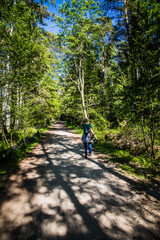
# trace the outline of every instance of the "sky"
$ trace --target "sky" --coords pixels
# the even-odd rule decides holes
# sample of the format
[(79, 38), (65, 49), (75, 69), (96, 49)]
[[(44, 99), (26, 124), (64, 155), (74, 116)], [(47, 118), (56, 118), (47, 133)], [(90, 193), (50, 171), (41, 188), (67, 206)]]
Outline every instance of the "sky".
[[(44, 29), (50, 32), (57, 34), (59, 30), (60, 29), (56, 26), (55, 25), (54, 27), (55, 23), (51, 22), (51, 19), (45, 19), (44, 21), (47, 26), (43, 26)], [(58, 6), (62, 4), (63, 2), (63, 0), (56, 0), (56, 8), (54, 5), (50, 5), (50, 7), (48, 4), (44, 4), (48, 7), (48, 11), (52, 14), (55, 13), (57, 16), (58, 12)]]
[[(51, 22), (51, 19), (44, 19), (44, 23), (48, 25), (44, 26), (42, 26), (45, 30), (49, 31), (49, 32), (57, 34), (59, 30), (60, 29), (56, 26), (53, 26), (56, 24), (53, 22)], [(49, 6), (47, 3), (43, 5), (46, 5), (48, 8), (48, 10), (51, 14), (56, 13), (54, 14), (58, 15), (58, 11), (59, 5), (60, 5), (66, 0), (56, 0), (56, 6), (52, 5)], [(114, 20), (113, 23), (114, 25)]]

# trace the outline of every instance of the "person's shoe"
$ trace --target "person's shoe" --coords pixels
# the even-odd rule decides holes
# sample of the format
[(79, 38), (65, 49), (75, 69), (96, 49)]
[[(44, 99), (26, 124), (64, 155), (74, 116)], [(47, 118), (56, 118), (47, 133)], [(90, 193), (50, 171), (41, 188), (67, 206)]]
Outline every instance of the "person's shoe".
[(85, 154), (85, 158), (87, 159), (87, 154)]

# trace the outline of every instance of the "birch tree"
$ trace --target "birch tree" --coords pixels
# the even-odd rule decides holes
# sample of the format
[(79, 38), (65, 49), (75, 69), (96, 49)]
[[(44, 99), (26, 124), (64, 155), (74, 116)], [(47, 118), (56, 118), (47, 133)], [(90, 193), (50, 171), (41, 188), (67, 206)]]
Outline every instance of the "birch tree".
[(91, 0), (87, 1), (81, 0), (78, 2), (75, 0), (70, 1), (66, 1), (60, 9), (61, 14), (63, 18), (55, 17), (54, 18), (58, 25), (61, 27), (62, 31), (61, 35), (64, 42), (65, 48), (66, 59), (68, 62), (68, 71), (66, 77), (70, 79), (77, 87), (79, 91), (81, 96), (82, 106), (83, 113), (86, 118), (87, 116), (86, 104), (85, 97), (85, 65), (87, 58), (91, 54), (93, 44), (91, 34), (92, 29), (92, 25), (96, 18), (99, 10), (98, 9), (99, 5), (98, 1)]
[(15, 0), (10, 2), (6, 0), (0, 2), (0, 24), (0, 55), (1, 59), (0, 66), (0, 76), (1, 110), (1, 122), (2, 136), (4, 133), (11, 132), (17, 129), (22, 126), (22, 122), (24, 118), (23, 112), (25, 103), (26, 92), (33, 91), (34, 87), (37, 85), (41, 78), (43, 78), (49, 68), (50, 63), (48, 61), (50, 53), (47, 50), (45, 45), (46, 39), (45, 39), (41, 29), (37, 26), (39, 22), (43, 24), (43, 18), (49, 16), (49, 13), (46, 7), (42, 5), (44, 1), (39, 2), (27, 0), (28, 1)]

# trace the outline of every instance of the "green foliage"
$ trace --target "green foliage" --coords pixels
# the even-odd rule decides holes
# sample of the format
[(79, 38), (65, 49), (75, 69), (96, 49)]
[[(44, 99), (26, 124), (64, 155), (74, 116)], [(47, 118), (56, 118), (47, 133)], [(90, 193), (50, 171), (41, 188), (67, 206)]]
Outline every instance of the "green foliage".
[(2, 131), (2, 138), (3, 144), (13, 144), (17, 141), (19, 141), (19, 137), (14, 137), (21, 132), (26, 133), (28, 128), (33, 127), (40, 128), (60, 116), (60, 104), (58, 92), (59, 87), (57, 81), (58, 77), (54, 72), (57, 65), (56, 53), (55, 52), (58, 47), (57, 37), (53, 34), (47, 33), (38, 27), (38, 22), (43, 23), (43, 18), (49, 16), (49, 13), (43, 5), (43, 1), (39, 3), (35, 1), (29, 2), (17, 0), (11, 3), (7, 1), (1, 2), (1, 8), (0, 10), (2, 18), (0, 18), (1, 24), (0, 28), (1, 38), (0, 51), (1, 49), (1, 57), (3, 60), (0, 64), (0, 76), (1, 80), (0, 85), (1, 94), (0, 101), (2, 107), (0, 112)]
[(108, 121), (100, 114), (94, 109), (90, 108), (88, 112), (89, 112), (89, 118), (92, 120), (90, 120), (92, 124), (95, 127), (93, 128), (98, 130), (96, 131), (106, 131), (106, 129), (108, 129), (110, 125), (110, 122)]
[(70, 123), (74, 125), (75, 124), (79, 124), (80, 120), (80, 115), (81, 117), (83, 116), (81, 104), (81, 101), (79, 93), (76, 87), (72, 84), (73, 85), (68, 85), (64, 87), (63, 91), (61, 94), (62, 99), (61, 110), (61, 119), (65, 120)]
[[(6, 180), (8, 180), (9, 174), (18, 167), (18, 163), (26, 157), (29, 152), (36, 146), (38, 142), (42, 139), (43, 133), (46, 129), (40, 129), (39, 133), (30, 143), (19, 145), (16, 149), (11, 151), (10, 153), (8, 152), (6, 152), (7, 155), (2, 157), (6, 158), (5, 159), (5, 162), (0, 161), (0, 188), (3, 187), (4, 184)], [(34, 134), (32, 133), (35, 132), (35, 129), (28, 129), (27, 135), (28, 137)], [(3, 146), (3, 150), (1, 146), (0, 147), (0, 151), (8, 149), (6, 148), (10, 146)], [(21, 139), (18, 135), (17, 138)], [(23, 133), (20, 133), (20, 135), (23, 135)]]
[[(51, 122), (60, 116), (60, 108), (61, 102), (58, 94), (59, 88), (58, 77), (55, 71), (58, 64), (58, 61), (56, 57), (56, 52), (59, 47), (58, 38), (53, 34), (47, 33), (38, 27), (38, 22), (43, 23), (43, 17), (48, 17), (49, 13), (44, 6), (36, 1), (20, 1), (18, 0), (10, 2), (6, 0), (0, 2), (0, 33), (1, 37), (0, 42), (0, 55), (1, 59), (0, 64), (0, 102), (1, 106), (0, 115), (1, 120), (0, 145), (0, 185), (3, 185), (3, 181), (8, 177), (9, 172), (16, 168), (18, 164), (37, 143), (41, 139), (42, 135), (43, 127)], [(40, 134), (36, 134), (38, 129)], [(29, 144), (29, 139), (33, 140)]]
[[(39, 129), (53, 120), (59, 118), (64, 119), (73, 126), (79, 125), (81, 118), (86, 112), (93, 127), (100, 140), (98, 147), (105, 149), (113, 161), (118, 161), (127, 171), (134, 172), (138, 164), (141, 164), (142, 168), (149, 169), (153, 172), (159, 168), (160, 156), (159, 150), (160, 142), (160, 108), (159, 63), (160, 15), (160, 4), (155, 0), (127, 0), (127, 4), (116, 1), (105, 0), (102, 5), (98, 1), (70, 0), (64, 1), (60, 8), (61, 17), (53, 15), (53, 21), (62, 29), (58, 35), (51, 34), (38, 27), (38, 23), (43, 24), (43, 18), (50, 16), (42, 1), (10, 1), (5, 0), (0, 2), (0, 53), (2, 61), (0, 63), (0, 100), (1, 108), (0, 112), (2, 133), (0, 139), (3, 147), (16, 143), (29, 135), (29, 129)], [(111, 20), (112, 15), (115, 21)]]
[[(159, 138), (160, 117), (159, 112), (160, 104), (159, 93), (160, 89), (158, 84), (159, 78), (159, 60), (158, 55), (159, 23), (159, 14), (158, 10), (159, 4), (155, 1), (128, 0), (127, 5), (121, 4), (117, 1), (105, 1), (103, 8), (110, 6), (113, 10), (114, 17), (118, 20), (113, 32), (112, 22), (109, 17), (110, 13), (104, 14), (104, 10), (99, 11), (96, 5), (87, 5), (85, 1), (80, 1), (79, 5), (74, 1), (68, 1), (63, 4), (61, 8), (62, 18), (57, 17), (57, 22), (63, 31), (62, 38), (65, 49), (66, 58), (64, 58), (65, 66), (65, 73), (62, 86), (63, 90), (63, 97), (62, 118), (68, 121), (72, 124), (78, 124), (83, 114), (81, 106), (81, 97), (76, 89), (78, 76), (76, 70), (79, 58), (83, 56), (84, 86), (85, 103), (89, 118), (94, 128), (98, 130), (102, 141), (110, 128), (115, 128), (119, 130), (115, 139), (119, 137), (123, 143), (121, 147), (127, 148), (125, 143), (128, 137), (129, 149), (132, 154), (142, 155), (148, 165), (154, 166), (158, 159), (158, 151), (156, 150), (160, 143)], [(133, 142), (138, 142), (139, 146), (135, 147), (131, 146)], [(87, 16), (86, 10), (93, 13)], [(123, 128), (125, 123), (127, 123), (127, 127)], [(118, 10), (115, 14), (114, 9)]]

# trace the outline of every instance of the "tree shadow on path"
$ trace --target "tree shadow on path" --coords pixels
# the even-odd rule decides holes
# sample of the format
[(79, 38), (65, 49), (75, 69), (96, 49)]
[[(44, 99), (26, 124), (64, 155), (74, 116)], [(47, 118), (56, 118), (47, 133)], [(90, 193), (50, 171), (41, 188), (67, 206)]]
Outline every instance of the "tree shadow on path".
[[(96, 160), (83, 158), (83, 149), (80, 148), (81, 145), (75, 141), (77, 136), (63, 128), (63, 124), (59, 123), (53, 126), (50, 131), (45, 133), (43, 140), (22, 163), (18, 172), (12, 178), (10, 184), (4, 192), (1, 201), (0, 216), (0, 228), (1, 240), (17, 240), (21, 239), (32, 240), (51, 240), (126, 240), (138, 239), (150, 240), (159, 239), (160, 235), (159, 226), (159, 221), (160, 211), (154, 200), (145, 198), (141, 201), (141, 197), (135, 191), (139, 185), (132, 180), (124, 176), (114, 169), (105, 166)], [(149, 192), (150, 196), (154, 196), (153, 192)]]

